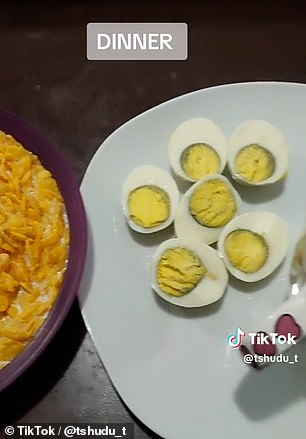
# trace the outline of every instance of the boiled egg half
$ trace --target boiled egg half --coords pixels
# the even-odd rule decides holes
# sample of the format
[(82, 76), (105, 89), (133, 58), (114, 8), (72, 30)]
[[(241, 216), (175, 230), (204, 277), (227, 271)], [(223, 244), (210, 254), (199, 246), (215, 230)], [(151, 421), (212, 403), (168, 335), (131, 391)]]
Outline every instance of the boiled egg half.
[(227, 141), (221, 129), (211, 120), (204, 118), (194, 118), (185, 121), (175, 129), (170, 138), (168, 148), (169, 161), (173, 170), (177, 175), (185, 180), (192, 182), (196, 182), (209, 175), (222, 172), (226, 164), (227, 158)]
[(217, 241), (223, 228), (239, 211), (241, 203), (241, 199), (238, 193), (231, 184), (226, 177), (216, 174), (205, 178), (191, 186), (186, 192), (180, 201), (174, 223), (176, 235), (180, 238), (188, 239), (208, 244), (210, 244)]
[(152, 259), (152, 274), (151, 283), (152, 287), (161, 298), (173, 304), (184, 307), (199, 307), (210, 304), (218, 300), (223, 296), (228, 280), (228, 275), (223, 263), (216, 250), (207, 245), (183, 240), (183, 239), (174, 238), (166, 241), (161, 244), (156, 251)]
[(156, 232), (167, 227), (173, 222), (176, 212), (179, 200), (179, 192), (176, 183), (169, 173), (155, 166), (148, 165), (144, 165), (136, 168), (129, 174), (123, 186), (122, 193), (122, 205), (123, 211), (129, 226), (137, 232), (146, 234)]
[(279, 216), (273, 213), (264, 211), (259, 212), (245, 213), (236, 217), (226, 225), (221, 234), (218, 243), (218, 249), (219, 253), (224, 260), (225, 265), (231, 274), (235, 277), (246, 282), (256, 282), (270, 275), (282, 262), (286, 254), (288, 247), (288, 237), (286, 224)]
[(287, 172), (288, 164), (288, 148), (284, 136), (277, 128), (267, 121), (261, 120), (248, 120), (238, 126), (229, 139), (228, 164), (229, 169), (232, 175), (238, 182), (256, 186), (274, 183), (284, 178)]

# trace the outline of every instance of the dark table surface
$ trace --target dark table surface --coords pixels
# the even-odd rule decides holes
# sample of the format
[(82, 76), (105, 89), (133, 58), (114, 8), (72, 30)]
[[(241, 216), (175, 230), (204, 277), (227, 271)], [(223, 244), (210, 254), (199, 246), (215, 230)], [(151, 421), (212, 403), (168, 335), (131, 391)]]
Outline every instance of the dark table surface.
[[(121, 0), (89, 1), (37, 2), (29, 1), (5, 1), (1, 3), (0, 52), (2, 62), (0, 70), (0, 105), (32, 123), (57, 145), (70, 162), (80, 181), (93, 154), (105, 138), (120, 125), (132, 117), (157, 104), (184, 93), (217, 84), (254, 80), (278, 80), (306, 82), (306, 14), (302, 2), (268, 1), (231, 2), (225, 1), (131, 1)], [(135, 422), (135, 438), (140, 439), (156, 437), (126, 409), (113, 387), (85, 329), (76, 301), (64, 324), (51, 344), (35, 364), (16, 382), (0, 396), (0, 426), (16, 422)], [(91, 22), (121, 22), (135, 22), (186, 22), (189, 26), (189, 58), (185, 61), (104, 62), (86, 60), (86, 23)]]

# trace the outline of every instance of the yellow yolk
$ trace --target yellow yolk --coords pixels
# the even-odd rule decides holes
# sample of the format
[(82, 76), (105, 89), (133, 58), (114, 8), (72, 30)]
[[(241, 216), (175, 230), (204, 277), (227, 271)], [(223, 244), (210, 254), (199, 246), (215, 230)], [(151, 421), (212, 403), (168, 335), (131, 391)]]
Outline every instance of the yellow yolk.
[(128, 207), (130, 216), (134, 223), (144, 228), (148, 228), (149, 229), (157, 226), (163, 223), (168, 219), (170, 212), (170, 203), (169, 196), (163, 190), (156, 186), (145, 185), (147, 186), (142, 186), (134, 190), (129, 194), (128, 201)]
[(245, 181), (252, 183), (256, 183), (261, 182), (271, 177), (275, 170), (275, 160), (272, 154), (265, 148), (261, 146), (256, 144), (252, 144), (244, 147), (239, 152), (236, 157), (235, 162), (235, 169), (236, 173), (240, 175)]
[(220, 169), (220, 160), (219, 156), (213, 148), (208, 145), (200, 143), (191, 145), (185, 149), (181, 157), (181, 165), (186, 175), (194, 180), (199, 180), (204, 177), (211, 174), (218, 173)]
[(165, 250), (160, 259), (157, 268), (157, 280), (160, 290), (168, 294), (175, 296), (182, 296), (192, 291), (205, 275), (208, 272), (196, 254), (189, 250), (184, 248), (177, 247), (171, 249)]
[(189, 206), (190, 213), (199, 224), (208, 227), (221, 227), (228, 223), (236, 213), (237, 208), (235, 198), (233, 192), (227, 184), (221, 180), (217, 179), (212, 179), (200, 185), (194, 192), (190, 199)]
[(225, 252), (231, 264), (239, 270), (245, 273), (255, 273), (264, 265), (268, 257), (268, 246), (265, 239), (257, 233), (247, 230), (242, 229), (231, 232), (226, 238), (225, 243)]

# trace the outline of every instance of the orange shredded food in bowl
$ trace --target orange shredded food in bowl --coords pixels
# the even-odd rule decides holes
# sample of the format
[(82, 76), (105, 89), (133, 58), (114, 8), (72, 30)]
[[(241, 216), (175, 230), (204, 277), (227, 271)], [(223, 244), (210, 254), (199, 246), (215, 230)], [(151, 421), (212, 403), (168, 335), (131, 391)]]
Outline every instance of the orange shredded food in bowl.
[(40, 327), (44, 321), (58, 294), (67, 264), (69, 241), (69, 230), (64, 203), (56, 182), (49, 171), (43, 167), (37, 156), (28, 151), (11, 136), (0, 131), (0, 368), (4, 366), (17, 355)]

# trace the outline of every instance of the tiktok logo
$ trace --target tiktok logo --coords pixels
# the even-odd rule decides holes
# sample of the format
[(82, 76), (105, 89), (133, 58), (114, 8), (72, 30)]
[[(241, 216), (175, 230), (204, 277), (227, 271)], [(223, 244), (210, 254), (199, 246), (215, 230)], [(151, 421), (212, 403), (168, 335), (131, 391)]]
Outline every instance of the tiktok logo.
[(230, 334), (228, 337), (227, 341), (230, 347), (235, 348), (233, 349), (239, 348), (242, 343), (242, 337), (246, 335), (247, 334), (243, 331), (238, 327), (237, 327), (234, 334)]

